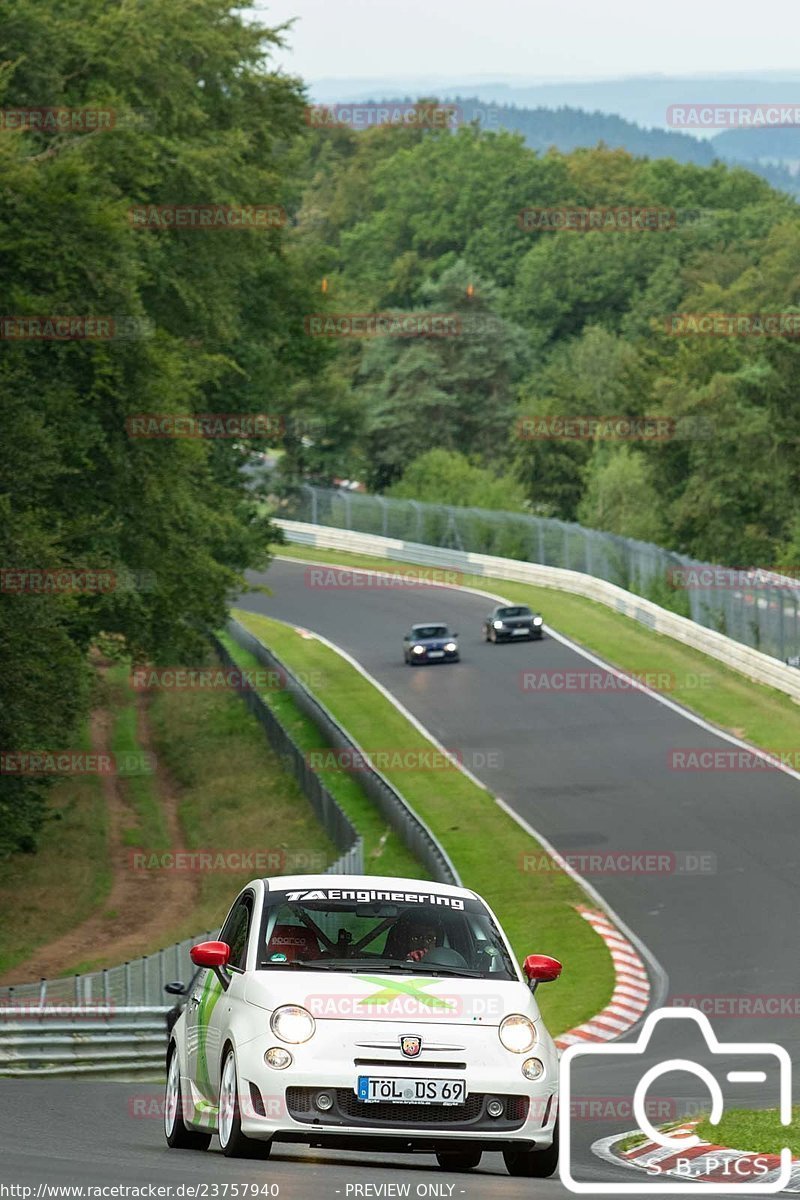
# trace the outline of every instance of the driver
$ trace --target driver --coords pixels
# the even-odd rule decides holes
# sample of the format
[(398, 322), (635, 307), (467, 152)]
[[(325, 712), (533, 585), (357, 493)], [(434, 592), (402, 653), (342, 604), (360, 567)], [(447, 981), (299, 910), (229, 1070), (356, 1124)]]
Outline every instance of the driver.
[(420, 961), (433, 949), (443, 945), (444, 937), (443, 931), (439, 925), (428, 917), (402, 917), (394, 926), (387, 941), (386, 951), (387, 957), (412, 961)]

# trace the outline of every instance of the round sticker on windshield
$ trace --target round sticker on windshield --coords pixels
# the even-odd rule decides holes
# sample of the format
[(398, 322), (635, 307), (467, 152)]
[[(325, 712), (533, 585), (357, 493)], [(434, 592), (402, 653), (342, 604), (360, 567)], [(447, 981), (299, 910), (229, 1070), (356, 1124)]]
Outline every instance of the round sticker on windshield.
[(287, 961), (287, 955), (281, 952), (276, 952), (278, 953), (273, 953), (270, 957), (270, 961), (277, 962), (283, 962)]

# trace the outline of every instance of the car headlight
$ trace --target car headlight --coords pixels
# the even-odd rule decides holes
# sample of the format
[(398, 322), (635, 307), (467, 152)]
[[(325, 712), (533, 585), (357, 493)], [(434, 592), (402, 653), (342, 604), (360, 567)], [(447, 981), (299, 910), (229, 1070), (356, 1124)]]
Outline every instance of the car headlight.
[(538, 1039), (534, 1024), (526, 1016), (519, 1014), (512, 1014), (504, 1019), (501, 1023), (498, 1031), (501, 1042), (505, 1048), (512, 1052), (521, 1054), (531, 1049), (536, 1043)]
[(495, 629), (502, 629), (504, 626), (504, 622), (500, 620), (496, 620), (492, 622)]
[(533, 618), (533, 625), (536, 626), (541, 626), (543, 622), (543, 619), (538, 616)]
[(454, 652), (457, 650), (457, 646), (455, 642), (448, 642), (444, 647), (447, 652)]
[(420, 645), (415, 645), (413, 648), (413, 653), (420, 654), (424, 653), (424, 647)]
[(293, 1044), (306, 1042), (313, 1036), (316, 1026), (313, 1016), (303, 1007), (294, 1005), (285, 1005), (274, 1011), (270, 1021), (270, 1026), (273, 1032), (283, 1041)]

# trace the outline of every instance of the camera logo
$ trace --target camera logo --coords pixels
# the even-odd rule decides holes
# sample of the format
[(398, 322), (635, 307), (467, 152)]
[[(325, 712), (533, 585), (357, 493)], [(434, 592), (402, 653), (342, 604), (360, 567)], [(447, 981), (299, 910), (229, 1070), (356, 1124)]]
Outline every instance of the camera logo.
[[(780, 1121), (785, 1127), (791, 1124), (791, 1060), (787, 1051), (775, 1043), (723, 1043), (718, 1041), (707, 1016), (693, 1009), (661, 1008), (647, 1016), (638, 1040), (629, 1044), (601, 1043), (573, 1044), (563, 1052), (560, 1062), (560, 1109), (565, 1123), (560, 1135), (560, 1174), (563, 1185), (573, 1193), (593, 1195), (621, 1195), (663, 1193), (731, 1195), (732, 1191), (744, 1195), (764, 1195), (779, 1192), (787, 1186), (792, 1172), (792, 1153), (786, 1146), (781, 1150), (779, 1176), (766, 1182), (737, 1178), (735, 1170), (723, 1183), (702, 1182), (694, 1184), (687, 1179), (674, 1182), (588, 1182), (574, 1179), (572, 1168), (572, 1070), (575, 1059), (591, 1055), (644, 1056), (657, 1024), (667, 1021), (691, 1021), (697, 1026), (712, 1055), (724, 1055), (744, 1059), (743, 1068), (747, 1066), (747, 1057), (771, 1058), (777, 1062)], [(723, 1091), (717, 1078), (703, 1065), (684, 1058), (674, 1058), (656, 1063), (642, 1074), (633, 1094), (633, 1114), (638, 1127), (650, 1140), (676, 1155), (700, 1144), (698, 1137), (671, 1137), (653, 1126), (646, 1112), (648, 1090), (658, 1078), (670, 1072), (690, 1073), (705, 1083), (711, 1098), (710, 1121), (715, 1125), (721, 1120), (725, 1104)], [(768, 1077), (764, 1070), (728, 1070), (724, 1077), (731, 1084), (765, 1084)], [(679, 1159), (675, 1168), (676, 1175), (680, 1170)]]

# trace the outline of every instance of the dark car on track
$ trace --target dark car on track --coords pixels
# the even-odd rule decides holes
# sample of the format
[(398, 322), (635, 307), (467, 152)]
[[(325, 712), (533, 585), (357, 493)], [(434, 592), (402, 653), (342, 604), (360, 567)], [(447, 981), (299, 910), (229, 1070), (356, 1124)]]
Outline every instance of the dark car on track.
[(442, 661), (459, 662), (458, 636), (457, 632), (450, 632), (446, 624), (438, 623), (414, 624), (404, 638), (404, 660), (407, 665), (414, 665), (424, 663)]
[(543, 621), (541, 616), (533, 613), (527, 606), (500, 606), (494, 608), (490, 614), (484, 619), (482, 628), (484, 641), (496, 643), (501, 641), (542, 639)]

